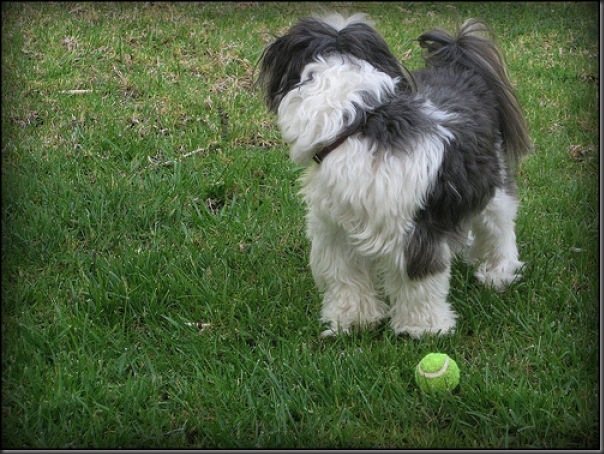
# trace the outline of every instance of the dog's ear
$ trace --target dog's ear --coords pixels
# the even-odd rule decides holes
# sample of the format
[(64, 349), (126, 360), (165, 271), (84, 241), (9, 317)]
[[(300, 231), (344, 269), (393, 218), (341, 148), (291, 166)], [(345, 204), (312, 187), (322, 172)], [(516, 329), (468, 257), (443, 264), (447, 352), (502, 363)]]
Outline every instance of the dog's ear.
[(263, 90), (266, 104), (271, 112), (276, 113), (279, 104), (284, 95), (300, 82), (300, 76), (304, 67), (311, 59), (304, 56), (310, 52), (303, 43), (290, 34), (288, 34), (277, 39), (265, 49), (261, 57), (261, 69), (258, 81)]
[(282, 56), (287, 49), (286, 41), (287, 35), (276, 39), (274, 42), (265, 48), (259, 60), (260, 66), (260, 72), (256, 84), (261, 88), (264, 95), (265, 102), (271, 112), (275, 113), (283, 94), (285, 84), (284, 79), (287, 72), (287, 60)]
[(338, 32), (330, 26), (317, 19), (308, 17), (302, 19), (296, 24), (284, 35), (278, 38), (266, 48), (260, 58), (261, 69), (258, 82), (263, 88), (266, 104), (272, 112), (276, 112), (279, 104), (284, 95), (300, 82), (300, 76), (305, 66), (314, 60), (320, 55), (324, 55), (332, 51)]

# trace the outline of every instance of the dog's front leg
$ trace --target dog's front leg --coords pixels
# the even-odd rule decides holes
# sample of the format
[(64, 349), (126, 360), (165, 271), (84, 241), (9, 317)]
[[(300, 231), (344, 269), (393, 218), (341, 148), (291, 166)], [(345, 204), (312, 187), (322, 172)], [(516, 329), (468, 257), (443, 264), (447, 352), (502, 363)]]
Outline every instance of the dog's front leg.
[(384, 287), (391, 300), (390, 323), (392, 328), (396, 334), (407, 334), (415, 338), (419, 338), (424, 334), (446, 334), (454, 331), (456, 320), (456, 315), (447, 299), (449, 291), (450, 267), (450, 261), (447, 261), (445, 269), (418, 277), (410, 278), (407, 272), (393, 265), (388, 268), (384, 276)]
[(315, 219), (310, 224), (309, 233), (312, 244), (310, 258), (310, 264), (314, 278), (320, 290), (324, 292), (321, 316), (321, 321), (328, 324), (329, 328), (322, 333), (323, 337), (342, 333), (349, 333), (351, 328), (356, 326), (361, 327), (377, 323), (387, 315), (388, 306), (377, 297), (373, 281), (374, 275), (373, 265), (369, 259), (356, 253), (347, 240), (345, 232), (336, 226), (319, 221)]

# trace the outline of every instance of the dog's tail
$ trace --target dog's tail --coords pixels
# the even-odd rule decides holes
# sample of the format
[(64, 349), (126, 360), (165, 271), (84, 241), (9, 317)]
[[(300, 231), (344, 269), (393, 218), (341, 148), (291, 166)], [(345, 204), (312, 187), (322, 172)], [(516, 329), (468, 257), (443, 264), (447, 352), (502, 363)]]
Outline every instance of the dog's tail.
[(492, 33), (484, 21), (474, 19), (468, 19), (463, 24), (455, 37), (442, 30), (435, 30), (424, 33), (418, 39), (421, 47), (428, 50), (424, 57), (427, 64), (436, 67), (453, 65), (474, 70), (483, 78), (496, 95), (506, 157), (516, 164), (526, 154), (532, 150), (532, 145), (523, 113), (507, 73), (507, 68), (502, 54), (496, 44)]

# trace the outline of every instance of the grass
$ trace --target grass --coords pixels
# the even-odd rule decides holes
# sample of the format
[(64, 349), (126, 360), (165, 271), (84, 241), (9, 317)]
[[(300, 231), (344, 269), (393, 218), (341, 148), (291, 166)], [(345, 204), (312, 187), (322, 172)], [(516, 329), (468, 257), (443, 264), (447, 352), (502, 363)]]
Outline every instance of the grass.
[[(499, 35), (536, 144), (536, 152), (523, 163), (519, 178), (522, 203), (517, 228), (521, 256), (527, 263), (523, 280), (501, 295), (481, 287), (461, 263), (455, 265), (450, 298), (461, 319), (455, 335), (415, 341), (383, 329), (330, 340), (320, 338), (319, 298), (308, 269), (308, 249), (296, 179), (302, 170), (292, 166), (275, 124), (252, 85), (255, 64), (266, 43), (316, 6), (308, 3), (52, 3), (2, 3), (2, 443), (4, 448), (536, 448), (598, 448), (600, 444), (599, 395), (598, 150), (598, 3), (387, 3), (333, 4), (333, 9), (369, 12), (395, 53), (412, 69), (422, 65), (417, 44), (409, 41), (431, 26), (451, 27), (470, 15), (487, 19)], [(413, 366), (429, 351), (447, 351), (462, 367), (462, 384), (457, 392), (439, 397), (420, 394), (413, 381)], [(203, 330), (185, 323), (204, 323)]]

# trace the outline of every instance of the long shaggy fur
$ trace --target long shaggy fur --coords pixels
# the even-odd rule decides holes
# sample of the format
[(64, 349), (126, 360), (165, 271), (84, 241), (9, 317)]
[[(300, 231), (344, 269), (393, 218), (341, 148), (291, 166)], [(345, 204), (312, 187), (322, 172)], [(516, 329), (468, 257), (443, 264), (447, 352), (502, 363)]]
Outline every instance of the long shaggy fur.
[(486, 81), (496, 97), (499, 116), (502, 120), (501, 129), (506, 156), (515, 164), (532, 148), (527, 126), (521, 108), (509, 79), (503, 55), (495, 43), (493, 33), (484, 22), (474, 19), (469, 19), (461, 26), (456, 38), (442, 30), (436, 30), (422, 34), (418, 39), (421, 47), (427, 49), (428, 53), (425, 57), (427, 64), (432, 67), (454, 67), (459, 71), (465, 69), (476, 71)]
[[(422, 34), (417, 41), (426, 49), (426, 68), (411, 74), (396, 59), (384, 41), (361, 14), (346, 18), (335, 14), (325, 18), (304, 18), (264, 50), (259, 78), (269, 109), (277, 114), (278, 122), (293, 161), (308, 167), (302, 181), (302, 194), (308, 207), (307, 219), (308, 233), (312, 243), (310, 263), (315, 281), (324, 295), (321, 319), (329, 325), (325, 334), (350, 331), (351, 327), (369, 325), (388, 317), (394, 331), (418, 337), (425, 333), (445, 333), (454, 330), (456, 315), (447, 301), (452, 256), (466, 245), (465, 258), (477, 265), (476, 278), (500, 290), (517, 278), (520, 267), (514, 230), (517, 202), (514, 177), (518, 161), (531, 149), (527, 129), (502, 57), (482, 21), (467, 20), (455, 36), (439, 30)], [(335, 143), (319, 166), (312, 161), (316, 154)]]

